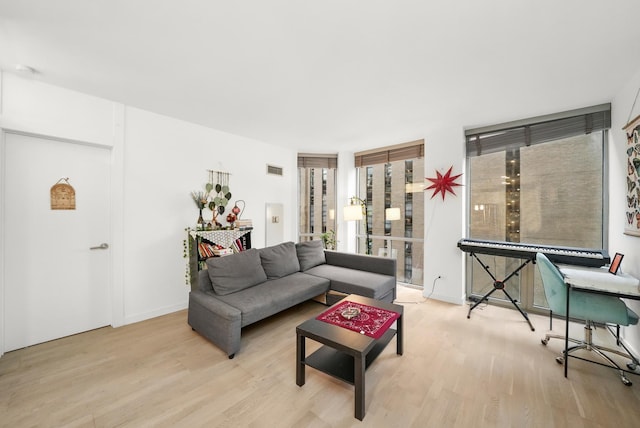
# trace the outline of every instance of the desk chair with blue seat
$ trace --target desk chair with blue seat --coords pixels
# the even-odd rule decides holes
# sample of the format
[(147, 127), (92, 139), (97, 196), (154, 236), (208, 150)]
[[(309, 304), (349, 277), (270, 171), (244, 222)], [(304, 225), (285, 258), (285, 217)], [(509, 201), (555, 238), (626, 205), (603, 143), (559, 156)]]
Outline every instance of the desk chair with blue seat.
[[(592, 340), (592, 327), (596, 324), (623, 326), (633, 325), (637, 324), (639, 319), (637, 314), (626, 306), (626, 305), (619, 297), (584, 292), (574, 289), (570, 289), (570, 310), (569, 318), (584, 320), (585, 324), (584, 330), (585, 334), (584, 340), (568, 338), (570, 342), (578, 344), (567, 349), (567, 354), (576, 350), (583, 349), (594, 352), (619, 370), (622, 382), (626, 385), (632, 384), (618, 364), (603, 352), (616, 354), (632, 360), (627, 365), (632, 371), (640, 363), (631, 353), (594, 344)], [(536, 263), (541, 276), (547, 301), (551, 311), (550, 317), (554, 314), (566, 316), (567, 287), (561, 272), (544, 254), (538, 253), (536, 257)], [(542, 341), (542, 345), (547, 345), (550, 338), (566, 339), (564, 336), (548, 333)], [(556, 358), (557, 363), (563, 364), (566, 356), (563, 351), (562, 355)]]

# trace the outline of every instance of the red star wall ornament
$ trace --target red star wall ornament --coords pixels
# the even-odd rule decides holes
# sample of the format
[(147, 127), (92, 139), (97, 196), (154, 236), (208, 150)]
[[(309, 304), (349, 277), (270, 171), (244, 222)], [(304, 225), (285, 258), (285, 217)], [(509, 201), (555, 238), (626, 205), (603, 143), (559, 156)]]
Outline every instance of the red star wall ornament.
[(462, 175), (462, 174), (451, 176), (453, 166), (451, 166), (447, 172), (443, 175), (438, 171), (436, 170), (437, 178), (425, 178), (433, 183), (433, 184), (425, 189), (425, 191), (429, 189), (434, 189), (431, 199), (439, 193), (441, 193), (443, 201), (445, 198), (445, 193), (449, 192), (454, 195), (456, 195), (453, 189), (454, 186), (462, 186), (454, 181)]

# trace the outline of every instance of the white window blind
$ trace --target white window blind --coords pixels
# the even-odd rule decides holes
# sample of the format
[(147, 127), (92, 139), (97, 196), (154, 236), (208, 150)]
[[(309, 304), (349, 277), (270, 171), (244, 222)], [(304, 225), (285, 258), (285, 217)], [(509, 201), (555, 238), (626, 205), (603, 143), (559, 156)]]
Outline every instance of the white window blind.
[(361, 167), (371, 165), (388, 163), (393, 161), (406, 160), (424, 157), (424, 140), (421, 139), (407, 143), (355, 153), (355, 167)]
[(337, 168), (337, 154), (298, 154), (298, 168)]
[(610, 128), (611, 124), (611, 104), (604, 104), (596, 106), (528, 119), (480, 128), (469, 129), (465, 131), (467, 156), (471, 157), (506, 150), (543, 143), (564, 138), (585, 134)]

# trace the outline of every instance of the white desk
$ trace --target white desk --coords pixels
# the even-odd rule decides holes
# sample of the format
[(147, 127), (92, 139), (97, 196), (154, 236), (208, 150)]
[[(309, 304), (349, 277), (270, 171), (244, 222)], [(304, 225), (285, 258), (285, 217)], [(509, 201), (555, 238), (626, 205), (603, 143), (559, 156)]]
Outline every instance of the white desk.
[(630, 299), (640, 300), (640, 280), (628, 274), (622, 273), (615, 275), (608, 272), (607, 268), (596, 268), (559, 265), (558, 267), (562, 274), (567, 285), (566, 308), (566, 314), (565, 318), (566, 324), (565, 336), (564, 371), (565, 378), (567, 377), (569, 356), (568, 352), (570, 291), (572, 289), (582, 292), (601, 294)]
[(640, 280), (628, 274), (620, 272), (616, 275), (609, 273), (606, 267), (600, 268), (595, 268), (561, 265), (557, 265), (565, 278), (565, 282), (574, 288), (583, 291), (590, 291), (598, 293), (607, 293), (621, 297), (626, 297), (640, 299)]

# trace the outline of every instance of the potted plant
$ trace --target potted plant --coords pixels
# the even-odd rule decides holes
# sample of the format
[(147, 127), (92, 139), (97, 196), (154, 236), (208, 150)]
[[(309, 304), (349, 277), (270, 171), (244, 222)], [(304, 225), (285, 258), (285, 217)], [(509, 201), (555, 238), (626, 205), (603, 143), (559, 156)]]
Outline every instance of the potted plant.
[(335, 250), (338, 241), (336, 239), (335, 231), (333, 230), (329, 230), (321, 235), (321, 237), (323, 244), (324, 248), (330, 250)]

